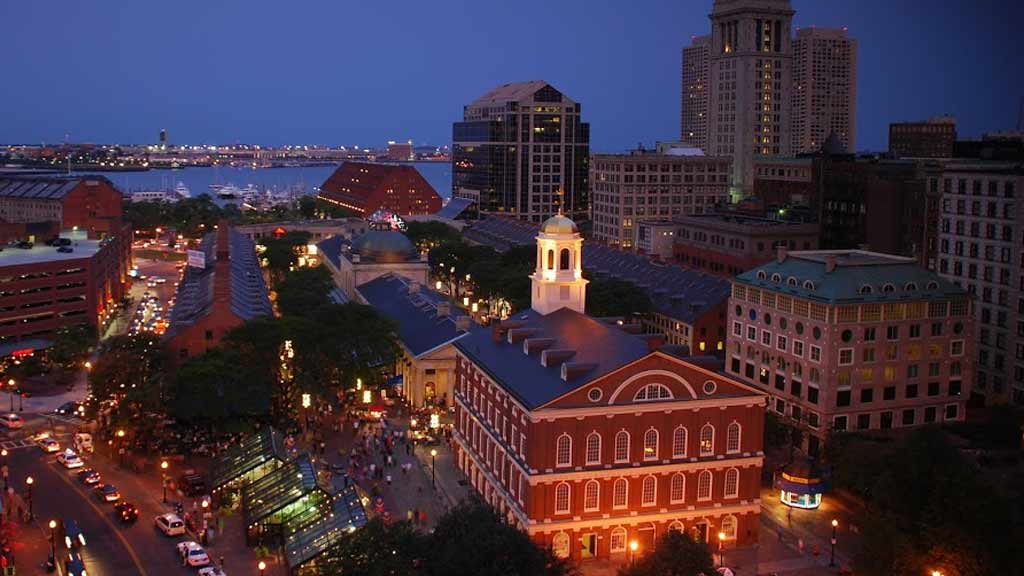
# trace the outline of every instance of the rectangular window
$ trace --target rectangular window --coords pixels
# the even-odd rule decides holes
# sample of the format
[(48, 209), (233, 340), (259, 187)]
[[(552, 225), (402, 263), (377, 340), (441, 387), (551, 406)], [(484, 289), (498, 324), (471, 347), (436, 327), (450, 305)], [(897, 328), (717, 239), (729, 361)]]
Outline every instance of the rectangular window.
[(885, 430), (892, 429), (893, 425), (893, 412), (889, 411), (886, 411), (881, 413), (880, 425), (881, 429)]
[(924, 413), (924, 417), (923, 421), (926, 423), (934, 423), (936, 420), (937, 412), (936, 408), (932, 406), (933, 407), (926, 407)]
[(873, 388), (865, 388), (860, 391), (860, 402), (864, 404), (871, 403), (873, 400)]
[(888, 386), (883, 389), (883, 400), (890, 401), (896, 399), (896, 390), (895, 386)]
[(788, 344), (787, 337), (782, 335), (778, 335), (776, 341), (777, 339), (777, 349), (784, 352), (787, 351)]
[(873, 327), (869, 328), (865, 328), (864, 333), (863, 340), (866, 342), (871, 342), (875, 341), (876, 337), (876, 329)]
[[(821, 361), (821, 348), (817, 346), (813, 345), (810, 348), (810, 358), (812, 361), (819, 362)], [(851, 361), (852, 363), (852, 358)]]
[(848, 419), (845, 415), (843, 416), (838, 416), (834, 417), (833, 424), (833, 429), (836, 431), (846, 431), (848, 424)]
[(951, 342), (951, 356), (962, 356), (964, 353), (964, 340), (955, 340)]
[(851, 402), (851, 390), (838, 390), (836, 397), (836, 405), (839, 407), (846, 407), (850, 406)]
[(918, 398), (918, 384), (908, 384), (905, 389), (905, 397), (909, 399)]
[(866, 430), (870, 428), (870, 414), (861, 414), (857, 416), (857, 428), (860, 430)]
[(864, 362), (870, 363), (875, 361), (875, 348), (864, 348), (862, 351), (862, 357)]
[(928, 396), (938, 396), (940, 392), (940, 387), (939, 382), (928, 382)]
[(747, 331), (747, 339), (756, 342), (757, 340), (757, 331), (756, 327), (752, 326), (748, 326)]
[(742, 327), (743, 329), (743, 327), (742, 323), (738, 322), (734, 322), (733, 325), (733, 334), (736, 336), (741, 337), (743, 333)]
[(793, 354), (798, 357), (803, 357), (804, 351), (804, 343), (799, 340), (794, 340), (792, 350)]
[(766, 330), (762, 330), (761, 339), (762, 344), (769, 347), (772, 345), (772, 333)]
[[(839, 365), (843, 366), (847, 365), (851, 365), (853, 362), (853, 352), (854, 352), (852, 348), (845, 348), (839, 350)], [(812, 360), (816, 358), (813, 357), (815, 356), (814, 351), (816, 347), (812, 346)]]
[(808, 389), (807, 399), (809, 403), (814, 404), (818, 404), (819, 400), (819, 390), (817, 387), (809, 386)]
[(913, 409), (906, 409), (902, 411), (901, 426), (911, 426), (915, 424), (916, 415), (916, 411)]
[(945, 407), (945, 411), (944, 420), (957, 420), (959, 413), (959, 404), (950, 404)]

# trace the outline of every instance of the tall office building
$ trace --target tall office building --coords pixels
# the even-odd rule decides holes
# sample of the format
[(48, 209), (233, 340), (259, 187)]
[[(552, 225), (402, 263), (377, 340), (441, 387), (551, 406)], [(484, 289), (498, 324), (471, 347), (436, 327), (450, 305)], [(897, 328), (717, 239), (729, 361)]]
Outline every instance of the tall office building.
[(710, 36), (693, 37), (690, 46), (684, 47), (682, 53), (681, 141), (687, 145), (707, 151), (708, 79), (708, 64)]
[(453, 196), (469, 198), (477, 202), (482, 213), (509, 215), (539, 223), (557, 212), (561, 204), (567, 214), (585, 216), (588, 209), (589, 124), (581, 122), (581, 106), (544, 81), (530, 81), (502, 85), (488, 92), (465, 107), (463, 121), (454, 123), (452, 159)]
[(753, 186), (753, 155), (788, 155), (790, 151), (790, 111), (792, 76), (791, 20), (794, 13), (788, 0), (715, 0), (710, 18), (712, 26), (711, 45), (709, 49), (708, 154), (733, 156), (732, 194), (736, 197), (749, 195)]
[(794, 153), (814, 152), (819, 150), (830, 133), (835, 133), (847, 153), (855, 151), (856, 84), (857, 62), (857, 40), (848, 37), (846, 29), (812, 28), (798, 29), (793, 45), (793, 78), (791, 120), (792, 149)]

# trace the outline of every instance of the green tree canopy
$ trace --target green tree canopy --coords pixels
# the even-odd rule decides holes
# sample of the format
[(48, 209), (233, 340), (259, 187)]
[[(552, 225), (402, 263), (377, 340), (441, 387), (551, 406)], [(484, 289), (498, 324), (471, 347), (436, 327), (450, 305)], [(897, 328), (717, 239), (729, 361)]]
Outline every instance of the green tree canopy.
[(65, 372), (72, 372), (82, 369), (83, 365), (96, 343), (96, 331), (94, 327), (88, 324), (77, 324), (63, 327), (57, 330), (52, 345), (47, 352), (47, 358), (53, 366)]
[(405, 234), (414, 245), (420, 250), (431, 250), (446, 243), (455, 242), (461, 242), (461, 235), (456, 229), (442, 222), (436, 221), (427, 221), (423, 222), (407, 222), (406, 227)]
[(276, 284), (298, 263), (298, 249), (308, 243), (310, 236), (309, 232), (299, 231), (290, 231), (278, 238), (272, 237), (261, 238), (259, 242), (265, 249), (261, 256), (266, 262), (267, 267)]
[(127, 335), (116, 336), (106, 341), (88, 380), (91, 394), (87, 406), (88, 414), (94, 417), (101, 409), (109, 411), (110, 423), (136, 423), (146, 421), (149, 413), (164, 412), (166, 398), (163, 380), (165, 361), (158, 339), (153, 334)]
[(650, 298), (640, 289), (630, 282), (616, 279), (600, 278), (592, 278), (587, 288), (586, 310), (588, 314), (598, 317), (608, 317), (641, 315), (651, 313), (654, 308)]
[(244, 364), (242, 354), (232, 349), (214, 348), (199, 356), (189, 359), (176, 369), (168, 387), (170, 396), (169, 415), (185, 423), (212, 425), (221, 429), (230, 428), (232, 424), (254, 417), (265, 417), (269, 415), (272, 383)]
[(670, 530), (659, 538), (653, 551), (643, 555), (633, 563), (618, 570), (618, 576), (710, 576), (716, 574), (712, 554), (705, 543), (696, 541), (690, 535), (674, 530)]
[(330, 555), (332, 559), (328, 567), (329, 573), (343, 575), (378, 576), (420, 576), (425, 574), (422, 569), (422, 560), (429, 545), (430, 538), (418, 532), (407, 522), (403, 521), (385, 524), (378, 516), (351, 534), (342, 539), (337, 553)]
[(329, 304), (328, 293), (335, 287), (329, 271), (322, 265), (314, 268), (306, 267), (297, 269), (285, 275), (276, 288), (278, 310), (285, 316), (305, 316), (313, 314), (322, 306)]

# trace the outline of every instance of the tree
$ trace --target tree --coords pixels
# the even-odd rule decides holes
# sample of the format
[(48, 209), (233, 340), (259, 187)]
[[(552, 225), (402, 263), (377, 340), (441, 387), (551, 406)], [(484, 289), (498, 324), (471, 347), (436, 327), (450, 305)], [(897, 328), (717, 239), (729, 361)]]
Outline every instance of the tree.
[(386, 524), (378, 517), (340, 540), (337, 552), (329, 555), (324, 573), (369, 576), (420, 576), (424, 574), (421, 567), (422, 559), (428, 548), (428, 537), (418, 532), (407, 522), (403, 521)]
[(317, 309), (330, 303), (328, 293), (335, 287), (329, 271), (322, 265), (314, 268), (300, 268), (286, 274), (277, 285), (276, 292), (276, 300), (279, 311), (286, 316), (303, 316), (315, 314)]
[(152, 424), (149, 414), (154, 413), (163, 413), (167, 399), (163, 386), (164, 357), (158, 339), (150, 333), (130, 336), (120, 335), (106, 341), (95, 366), (89, 375), (90, 396), (87, 405), (87, 413), (90, 418), (102, 413), (110, 424), (123, 423), (137, 423)]
[(259, 242), (265, 249), (262, 254), (263, 259), (275, 284), (279, 283), (286, 274), (293, 269), (298, 260), (297, 250), (308, 243), (310, 236), (309, 232), (299, 231), (290, 231), (278, 238), (270, 237), (261, 238)]
[(653, 305), (647, 294), (630, 282), (616, 279), (592, 278), (587, 288), (586, 310), (588, 314), (598, 317), (606, 317), (642, 315), (653, 311)]
[(429, 542), (425, 562), (426, 574), (438, 576), (561, 576), (575, 573), (574, 567), (569, 561), (555, 558), (549, 549), (540, 547), (523, 531), (506, 522), (495, 509), (477, 498), (463, 502), (440, 517)]
[(235, 350), (215, 348), (185, 362), (176, 370), (168, 388), (169, 395), (172, 399), (169, 403), (169, 415), (185, 423), (205, 425), (211, 429), (226, 430), (233, 429), (235, 424), (257, 417), (265, 417), (269, 415), (272, 384), (266, 377), (254, 377), (254, 371), (243, 363), (243, 356)]
[(60, 328), (56, 333), (53, 344), (47, 351), (47, 357), (50, 363), (60, 371), (60, 379), (65, 380), (68, 375), (82, 369), (84, 364), (96, 342), (96, 331), (93, 326), (86, 324), (77, 324)]
[(317, 200), (315, 196), (305, 195), (298, 198), (297, 203), (297, 210), (300, 216), (304, 219), (312, 219), (316, 217), (317, 211)]
[(706, 543), (695, 541), (690, 535), (674, 530), (669, 530), (656, 541), (655, 549), (631, 564), (620, 569), (618, 576), (708, 576), (716, 574), (712, 555)]
[(461, 242), (460, 233), (454, 228), (442, 222), (436, 221), (429, 221), (421, 222), (411, 221), (406, 224), (405, 236), (420, 250), (431, 250), (444, 244)]

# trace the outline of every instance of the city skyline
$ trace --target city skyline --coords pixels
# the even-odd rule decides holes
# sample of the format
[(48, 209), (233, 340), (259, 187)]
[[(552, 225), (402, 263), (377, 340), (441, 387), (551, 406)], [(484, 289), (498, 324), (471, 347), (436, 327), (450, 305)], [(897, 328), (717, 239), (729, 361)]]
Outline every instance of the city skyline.
[[(172, 143), (377, 145), (394, 139), (442, 145), (451, 141), (451, 124), (460, 118), (464, 104), (490, 87), (509, 82), (538, 79), (550, 82), (585, 104), (595, 152), (624, 150), (642, 142), (678, 139), (680, 56), (691, 37), (708, 33), (711, 0), (694, 3), (649, 2), (622, 15), (620, 5), (569, 3), (503, 14), (500, 8), (458, 2), (440, 6), (409, 4), (386, 12), (380, 6), (354, 5), (270, 14), (266, 6), (221, 5), (196, 9), (144, 6), (76, 6), (59, 22), (37, 5), (5, 5), (0, 48), (11, 54), (6, 75), (22, 87), (0, 95), (0, 105), (9, 112), (0, 130), (1, 143), (111, 142), (147, 143), (166, 127)], [(956, 115), (959, 135), (970, 137), (1015, 127), (1023, 80), (994, 70), (1000, 54), (1012, 50), (1010, 27), (1022, 8), (992, 1), (942, 8), (916, 1), (897, 4), (795, 1), (793, 27), (845, 27), (858, 42), (857, 137), (859, 150), (885, 150), (889, 122), (921, 119), (940, 114)], [(608, 89), (610, 76), (622, 81), (623, 89)]]

